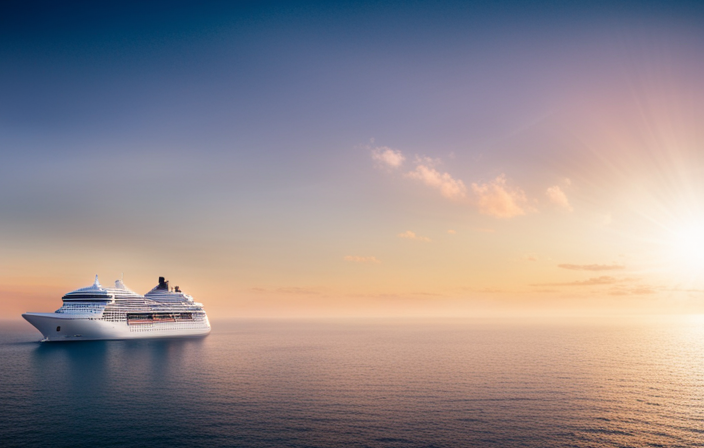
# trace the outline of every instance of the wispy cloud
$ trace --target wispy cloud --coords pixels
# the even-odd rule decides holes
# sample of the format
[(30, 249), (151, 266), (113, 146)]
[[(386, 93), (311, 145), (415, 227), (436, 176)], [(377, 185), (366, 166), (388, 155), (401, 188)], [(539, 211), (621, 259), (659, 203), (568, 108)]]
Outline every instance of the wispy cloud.
[(438, 189), (442, 195), (450, 199), (457, 200), (464, 199), (467, 195), (467, 189), (464, 183), (458, 179), (454, 179), (448, 172), (441, 173), (431, 166), (423, 164), (418, 164), (415, 170), (407, 173), (408, 177), (413, 179), (420, 180), (428, 186)]
[(507, 183), (505, 175), (502, 174), (492, 181), (488, 183), (481, 184), (473, 183), (472, 188), (477, 206), (480, 213), (500, 218), (509, 218), (526, 214), (526, 209), (524, 205), (527, 202), (525, 194), (521, 189), (509, 187)]
[(594, 277), (583, 281), (576, 281), (571, 283), (567, 283), (567, 285), (576, 286), (581, 286), (604, 285), (613, 284), (625, 281), (628, 281), (625, 279), (620, 279), (609, 276), (602, 276), (598, 277)]
[(374, 256), (351, 256), (349, 255), (344, 257), (344, 260), (347, 261), (357, 263), (378, 264), (381, 262)]
[(559, 185), (549, 187), (546, 191), (546, 194), (549, 200), (554, 204), (568, 211), (574, 211), (566, 195)]
[[(447, 172), (441, 171), (436, 167), (441, 164), (441, 160), (424, 157), (415, 157), (415, 169), (404, 174), (407, 178), (419, 181), (429, 187), (438, 190), (443, 197), (475, 207), (480, 213), (498, 218), (510, 218), (526, 214), (530, 209), (525, 192), (520, 188), (510, 185), (505, 174), (501, 174), (491, 181), (484, 183), (472, 183), (469, 189), (464, 181)], [(372, 150), (372, 158), (387, 167), (398, 168), (406, 158), (400, 150), (396, 150), (386, 147), (377, 147)]]
[(405, 159), (405, 157), (400, 150), (395, 150), (391, 148), (387, 147), (377, 147), (372, 150), (372, 158), (376, 161), (387, 167), (393, 168), (397, 168), (401, 166)]
[(279, 293), (297, 295), (318, 295), (321, 293), (317, 290), (312, 288), (298, 287), (282, 287), (276, 289), (276, 292)]
[(531, 286), (592, 286), (607, 285), (611, 285), (623, 282), (629, 281), (631, 279), (619, 279), (614, 277), (608, 276), (601, 276), (599, 277), (594, 277), (583, 281), (579, 281), (558, 283), (552, 283), (534, 284)]
[(422, 236), (417, 235), (412, 231), (408, 230), (408, 231), (401, 233), (397, 235), (398, 237), (413, 240), (425, 242), (431, 242), (430, 238)]
[(628, 288), (619, 286), (612, 288), (609, 292), (610, 295), (618, 296), (635, 295), (647, 295), (654, 294), (658, 291), (652, 287), (646, 286), (639, 286)]
[(613, 264), (609, 265), (599, 264), (589, 264), (585, 265), (571, 264), (559, 264), (558, 267), (561, 268), (571, 270), (596, 271), (601, 271), (620, 270), (625, 269), (625, 265)]
[(452, 229), (451, 229), (447, 230), (448, 235), (449, 234), (453, 234), (452, 235), (456, 234), (456, 231)]

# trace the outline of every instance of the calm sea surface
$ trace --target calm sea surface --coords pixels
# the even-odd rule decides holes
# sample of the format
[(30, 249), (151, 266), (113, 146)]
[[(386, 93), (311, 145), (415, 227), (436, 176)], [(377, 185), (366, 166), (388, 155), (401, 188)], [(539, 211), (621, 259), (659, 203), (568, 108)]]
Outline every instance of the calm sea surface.
[(92, 447), (97, 446), (256, 446), (321, 447), (330, 446), (415, 447), (493, 446), (499, 447), (704, 446), (704, 322), (657, 325), (558, 326), (510, 325), (447, 321), (306, 322), (302, 321), (215, 321), (212, 335), (204, 339), (59, 343), (38, 343), (39, 333), (25, 323), (0, 323), (0, 446)]

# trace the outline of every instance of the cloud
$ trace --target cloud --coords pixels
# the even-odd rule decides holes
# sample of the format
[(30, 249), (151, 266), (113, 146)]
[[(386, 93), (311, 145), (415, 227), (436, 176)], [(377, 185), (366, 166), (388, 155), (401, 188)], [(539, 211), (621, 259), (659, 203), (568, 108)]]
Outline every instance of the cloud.
[(430, 238), (417, 235), (413, 232), (409, 230), (408, 231), (401, 233), (397, 235), (398, 237), (408, 239), (420, 241), (425, 242), (431, 242)]
[(441, 173), (428, 164), (418, 164), (415, 170), (407, 173), (407, 177), (421, 181), (430, 187), (438, 189), (442, 195), (450, 199), (458, 200), (466, 197), (467, 192), (467, 188), (461, 180), (455, 179), (448, 173)]
[(610, 290), (609, 294), (614, 296), (637, 295), (647, 295), (654, 294), (658, 291), (650, 287), (646, 286), (638, 286), (631, 288), (615, 287)]
[[(441, 160), (424, 157), (414, 157), (415, 169), (406, 173), (405, 177), (419, 181), (427, 186), (439, 191), (441, 195), (449, 199), (474, 206), (480, 213), (499, 218), (509, 218), (526, 214), (529, 210), (526, 205), (527, 201), (524, 191), (519, 188), (509, 186), (505, 175), (501, 174), (492, 181), (485, 183), (471, 183), (471, 189), (460, 179), (453, 177), (450, 173), (439, 171), (436, 167), (441, 164)], [(399, 168), (406, 158), (400, 150), (395, 150), (388, 147), (377, 147), (372, 150), (372, 158), (384, 166), (391, 168)], [(556, 198), (561, 194), (568, 208), (567, 198), (559, 187), (550, 187), (557, 189)]]
[(453, 234), (452, 235), (456, 234), (456, 231), (452, 229), (451, 229), (447, 230), (448, 235), (449, 234)]
[(554, 204), (568, 211), (574, 211), (566, 195), (563, 191), (559, 186), (555, 185), (550, 187), (546, 190), (546, 194), (549, 200)]
[(602, 276), (598, 277), (594, 277), (584, 281), (579, 281), (568, 283), (568, 285), (575, 286), (582, 286), (603, 285), (612, 284), (621, 282), (626, 280), (616, 278), (609, 276)]
[(525, 260), (534, 262), (539, 260), (538, 259), (536, 256), (532, 255), (526, 255), (522, 257)]
[(534, 284), (531, 286), (587, 286), (610, 285), (625, 282), (632, 279), (620, 279), (609, 276), (601, 276), (599, 277), (595, 277), (582, 281), (567, 282), (561, 283), (556, 283)]
[(399, 168), (405, 159), (405, 157), (400, 150), (395, 150), (388, 147), (377, 147), (372, 150), (372, 159), (388, 167), (395, 168)]
[(616, 264), (609, 265), (591, 264), (587, 265), (567, 264), (559, 264), (558, 267), (561, 268), (571, 270), (599, 271), (618, 270), (625, 269), (625, 266)]
[(358, 263), (367, 263), (378, 264), (381, 262), (374, 256), (366, 256), (368, 257), (360, 256), (349, 256), (349, 255), (344, 257), (345, 262), (346, 261)]
[(313, 288), (297, 287), (282, 287), (276, 289), (276, 292), (285, 294), (302, 295), (317, 295), (321, 293)]
[(508, 187), (505, 175), (502, 174), (492, 181), (488, 183), (480, 184), (475, 183), (471, 184), (474, 195), (474, 200), (480, 213), (499, 218), (509, 218), (526, 214), (526, 209), (522, 206), (526, 201), (525, 193), (521, 189)]

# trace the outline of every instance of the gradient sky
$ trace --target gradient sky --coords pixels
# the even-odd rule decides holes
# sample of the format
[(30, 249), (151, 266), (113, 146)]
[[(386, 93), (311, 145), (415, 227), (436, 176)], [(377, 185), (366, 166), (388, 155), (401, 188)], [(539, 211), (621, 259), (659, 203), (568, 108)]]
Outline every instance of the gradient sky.
[(106, 285), (122, 275), (130, 288), (145, 294), (161, 274), (204, 303), (211, 317), (360, 316), (470, 316), (496, 313), (704, 313), (704, 8), (695, 2), (207, 2), (48, 2), (16, 1), (0, 7), (0, 318), (16, 318), (24, 311), (54, 311), (63, 293), (90, 284), (96, 272)]

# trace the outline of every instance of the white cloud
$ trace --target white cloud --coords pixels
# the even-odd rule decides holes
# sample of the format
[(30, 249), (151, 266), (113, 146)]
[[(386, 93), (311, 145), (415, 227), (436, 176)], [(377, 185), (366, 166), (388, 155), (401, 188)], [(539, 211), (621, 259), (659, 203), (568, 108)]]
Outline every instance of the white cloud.
[(569, 211), (574, 211), (566, 195), (563, 191), (559, 186), (555, 185), (550, 187), (546, 190), (546, 194), (549, 200), (554, 204)]
[(462, 181), (458, 179), (454, 179), (449, 173), (441, 173), (432, 167), (426, 164), (419, 164), (414, 171), (407, 173), (408, 178), (419, 180), (431, 187), (438, 189), (442, 195), (450, 199), (461, 199), (466, 197), (467, 188)]
[[(526, 195), (522, 189), (509, 186), (505, 175), (501, 174), (493, 180), (487, 183), (471, 183), (471, 191), (462, 180), (454, 177), (447, 172), (439, 171), (436, 167), (442, 163), (439, 159), (415, 156), (414, 161), (415, 169), (404, 174), (408, 178), (417, 180), (430, 187), (439, 191), (441, 195), (449, 199), (476, 207), (480, 213), (499, 218), (508, 218), (523, 215), (532, 210), (527, 204)], [(406, 158), (400, 150), (395, 150), (388, 147), (377, 147), (372, 150), (372, 159), (389, 168), (397, 168), (401, 166)], [(564, 202), (569, 206), (566, 198), (559, 187), (552, 187), (549, 191), (554, 188), (564, 197)], [(569, 186), (569, 180), (565, 180), (565, 184)]]
[(409, 230), (408, 231), (401, 233), (397, 235), (398, 237), (408, 239), (420, 241), (425, 242), (431, 242), (430, 238), (417, 235), (413, 232)]
[(475, 197), (474, 199), (478, 208), (481, 213), (499, 218), (509, 218), (525, 214), (526, 210), (523, 205), (526, 201), (525, 193), (521, 189), (509, 187), (507, 184), (505, 175), (502, 174), (492, 181), (484, 184), (480, 184), (472, 183), (472, 190)]
[(395, 168), (399, 168), (405, 159), (405, 157), (400, 150), (395, 150), (391, 148), (387, 147), (377, 147), (372, 150), (372, 159), (388, 167)]
[(349, 256), (349, 255), (344, 257), (345, 262), (346, 261), (358, 263), (365, 263), (378, 264), (381, 262), (374, 256)]

